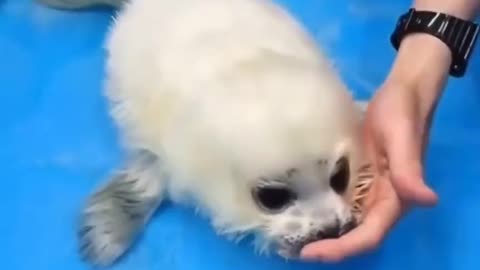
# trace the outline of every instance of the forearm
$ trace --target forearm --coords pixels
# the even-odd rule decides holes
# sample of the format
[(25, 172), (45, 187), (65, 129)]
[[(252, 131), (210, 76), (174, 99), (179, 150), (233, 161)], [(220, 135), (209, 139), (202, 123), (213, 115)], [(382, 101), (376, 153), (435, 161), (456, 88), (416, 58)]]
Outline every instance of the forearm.
[[(432, 106), (440, 96), (448, 77), (450, 67), (452, 59), (450, 50), (445, 44), (438, 39), (430, 35), (420, 33), (407, 35), (403, 40), (399, 49), (393, 66), (386, 83), (402, 84), (406, 85), (405, 89), (414, 89), (427, 106)], [(480, 6), (480, 0), (415, 0), (412, 6), (418, 10), (425, 10), (441, 12), (455, 16), (463, 19), (470, 20), (478, 13)]]
[(452, 15), (466, 20), (470, 20), (474, 18), (477, 14), (479, 10), (480, 4), (480, 0), (414, 0), (413, 7), (418, 10), (427, 10), (440, 12)]

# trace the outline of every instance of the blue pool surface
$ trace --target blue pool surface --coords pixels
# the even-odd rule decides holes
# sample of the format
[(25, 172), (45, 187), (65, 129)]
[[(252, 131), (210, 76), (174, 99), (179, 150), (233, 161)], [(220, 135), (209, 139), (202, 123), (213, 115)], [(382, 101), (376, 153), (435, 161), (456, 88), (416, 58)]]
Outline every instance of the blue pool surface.
[[(76, 12), (68, 12), (49, 9), (24, 0), (0, 0), (0, 256), (0, 270), (66, 270), (89, 269), (77, 256), (74, 231), (75, 219), (81, 204), (86, 197), (119, 163), (122, 157), (114, 127), (106, 112), (106, 105), (101, 93), (104, 58), (102, 43), (113, 12), (105, 9)], [(427, 157), (427, 178), (440, 195), (441, 202), (436, 208), (415, 210), (399, 222), (379, 249), (374, 252), (353, 258), (336, 265), (326, 265), (318, 263), (288, 263), (276, 258), (266, 258), (254, 255), (248, 242), (237, 245), (216, 236), (207, 222), (187, 209), (169, 206), (157, 214), (142, 238), (129, 255), (113, 268), (131, 270), (227, 270), (265, 269), (286, 270), (332, 269), (343, 270), (448, 270), (480, 270), (480, 142), (480, 61), (478, 47), (466, 78), (450, 80), (437, 113)], [(369, 98), (386, 75), (395, 53), (389, 44), (388, 37), (398, 15), (409, 7), (409, 0), (281, 0), (283, 4), (299, 19), (332, 57), (345, 80), (357, 97)]]

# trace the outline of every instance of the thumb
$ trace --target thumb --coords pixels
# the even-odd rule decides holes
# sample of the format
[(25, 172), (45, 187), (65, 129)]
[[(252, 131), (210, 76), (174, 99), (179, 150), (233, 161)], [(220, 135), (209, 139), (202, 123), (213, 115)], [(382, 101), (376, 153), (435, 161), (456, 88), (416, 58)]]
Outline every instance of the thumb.
[(423, 175), (422, 154), (421, 155), (422, 147), (421, 142), (413, 133), (407, 134), (400, 132), (395, 132), (396, 134), (400, 134), (404, 136), (391, 136), (392, 140), (387, 145), (386, 154), (387, 154), (391, 180), (394, 187), (398, 195), (401, 199), (410, 203), (426, 206), (432, 206), (436, 204), (438, 200), (437, 194), (429, 187), (425, 183)]

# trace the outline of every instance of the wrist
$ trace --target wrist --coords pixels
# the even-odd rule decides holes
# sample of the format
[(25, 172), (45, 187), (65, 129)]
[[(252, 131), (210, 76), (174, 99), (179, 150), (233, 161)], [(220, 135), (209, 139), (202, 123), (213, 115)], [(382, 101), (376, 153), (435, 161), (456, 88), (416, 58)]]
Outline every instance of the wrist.
[(403, 85), (402, 89), (408, 89), (415, 92), (422, 100), (429, 103), (433, 103), (438, 99), (442, 92), (449, 75), (449, 71), (452, 60), (452, 56), (448, 46), (438, 39), (428, 34), (417, 33), (406, 36), (403, 40), (400, 46), (391, 71), (386, 81), (387, 84)]
[(444, 13), (466, 20), (470, 20), (474, 18), (477, 13), (478, 9), (480, 5), (478, 0), (445, 0), (441, 1), (437, 0), (415, 0), (414, 3), (413, 8), (420, 10), (425, 10)]

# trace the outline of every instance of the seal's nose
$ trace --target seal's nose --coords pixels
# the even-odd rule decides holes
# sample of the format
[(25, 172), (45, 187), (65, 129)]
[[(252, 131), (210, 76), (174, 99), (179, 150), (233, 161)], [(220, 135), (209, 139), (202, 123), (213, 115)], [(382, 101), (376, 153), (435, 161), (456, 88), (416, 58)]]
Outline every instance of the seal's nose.
[(338, 238), (340, 235), (341, 231), (341, 227), (339, 223), (335, 223), (335, 224), (328, 227), (322, 230), (317, 233), (316, 237), (318, 240), (327, 239)]
[(356, 227), (357, 227), (358, 223), (357, 224), (356, 220), (353, 219), (351, 220), (342, 226), (341, 230), (340, 235), (341, 236), (346, 234), (352, 230)]
[(330, 226), (324, 229), (317, 232), (316, 237), (317, 240), (338, 238), (354, 229), (357, 225), (355, 221), (353, 220), (341, 225), (340, 222), (336, 222)]

